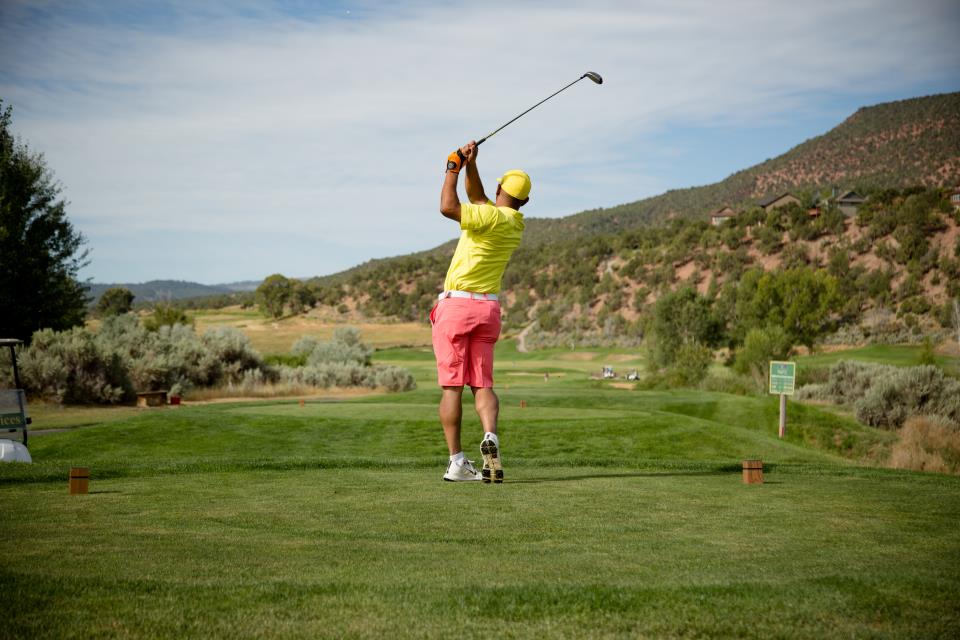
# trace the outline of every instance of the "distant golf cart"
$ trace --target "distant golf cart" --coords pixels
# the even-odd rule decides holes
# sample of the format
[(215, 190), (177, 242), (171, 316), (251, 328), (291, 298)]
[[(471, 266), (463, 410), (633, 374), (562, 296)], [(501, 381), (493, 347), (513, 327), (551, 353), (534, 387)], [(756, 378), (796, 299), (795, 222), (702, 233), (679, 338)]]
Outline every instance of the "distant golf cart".
[(15, 339), (0, 339), (0, 350), (4, 347), (9, 348), (13, 373), (14, 389), (0, 389), (0, 462), (21, 462), (32, 463), (32, 458), (27, 448), (28, 434), (28, 426), (32, 421), (27, 415), (26, 396), (21, 387), (15, 349), (22, 341)]
[(614, 379), (618, 376), (614, 371), (613, 367), (609, 365), (603, 366), (601, 375), (602, 379)]

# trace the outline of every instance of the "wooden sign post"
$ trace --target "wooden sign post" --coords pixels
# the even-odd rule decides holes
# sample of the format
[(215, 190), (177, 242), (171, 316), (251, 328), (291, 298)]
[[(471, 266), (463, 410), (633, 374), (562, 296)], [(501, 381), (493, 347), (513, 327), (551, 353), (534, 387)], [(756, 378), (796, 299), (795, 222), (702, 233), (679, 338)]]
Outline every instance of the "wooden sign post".
[(781, 439), (785, 436), (786, 424), (786, 396), (794, 394), (795, 386), (796, 368), (796, 364), (792, 362), (771, 361), (769, 370), (770, 386), (770, 393), (779, 395), (780, 404), (779, 409), (779, 427), (778, 434)]

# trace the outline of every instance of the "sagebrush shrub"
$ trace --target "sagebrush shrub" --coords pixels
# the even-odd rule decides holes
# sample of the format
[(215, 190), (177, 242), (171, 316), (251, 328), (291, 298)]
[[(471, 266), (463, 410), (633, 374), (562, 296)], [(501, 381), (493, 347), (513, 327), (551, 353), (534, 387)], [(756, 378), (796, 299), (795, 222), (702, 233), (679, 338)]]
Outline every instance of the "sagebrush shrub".
[(163, 389), (179, 392), (194, 387), (203, 387), (243, 381), (247, 371), (258, 371), (266, 379), (272, 374), (242, 332), (233, 328), (217, 328), (199, 337), (190, 326), (164, 325), (151, 332), (143, 327), (132, 313), (105, 319), (97, 332), (78, 327), (61, 333), (47, 330), (37, 332), (31, 345), (21, 352), (24, 384), (28, 391), (65, 403), (113, 403), (132, 399), (135, 391)]
[(179, 394), (196, 387), (237, 386), (247, 393), (277, 381), (315, 387), (384, 387), (392, 391), (408, 390), (416, 387), (413, 375), (399, 367), (370, 367), (372, 350), (359, 341), (359, 331), (351, 328), (336, 330), (332, 342), (322, 343), (313, 338), (302, 338), (293, 347), (299, 358), (306, 354), (306, 367), (268, 366), (252, 347), (247, 337), (237, 329), (228, 327), (214, 328), (199, 336), (189, 325), (163, 325), (149, 331), (139, 323), (135, 315), (127, 314), (105, 319), (97, 332), (76, 328), (62, 332), (38, 331), (31, 346), (21, 351), (24, 385), (29, 392), (67, 403), (113, 403), (133, 399), (136, 391), (166, 389)]
[(19, 361), (23, 384), (28, 393), (34, 393), (62, 403), (86, 404), (91, 403), (116, 403), (133, 397), (133, 387), (122, 358), (116, 353), (104, 348), (88, 330), (76, 327), (62, 332), (46, 329), (35, 332), (30, 346), (19, 353)]
[(827, 382), (820, 385), (811, 385), (802, 389), (799, 398), (815, 398), (854, 408), (857, 419), (867, 425), (891, 429), (900, 428), (910, 417), (920, 415), (939, 416), (960, 426), (960, 381), (946, 376), (941, 369), (933, 366), (901, 367), (845, 361), (840, 361), (831, 368)]
[(336, 329), (331, 340), (327, 342), (322, 342), (313, 337), (305, 336), (295, 342), (292, 349), (294, 355), (306, 357), (306, 364), (313, 367), (332, 363), (353, 364), (361, 366), (370, 366), (373, 350), (361, 342), (359, 329), (351, 327), (342, 327)]
[(400, 367), (392, 366), (386, 366), (375, 369), (375, 386), (379, 387), (383, 387), (390, 391), (396, 392), (412, 390), (416, 388), (416, 382), (414, 376), (407, 370)]

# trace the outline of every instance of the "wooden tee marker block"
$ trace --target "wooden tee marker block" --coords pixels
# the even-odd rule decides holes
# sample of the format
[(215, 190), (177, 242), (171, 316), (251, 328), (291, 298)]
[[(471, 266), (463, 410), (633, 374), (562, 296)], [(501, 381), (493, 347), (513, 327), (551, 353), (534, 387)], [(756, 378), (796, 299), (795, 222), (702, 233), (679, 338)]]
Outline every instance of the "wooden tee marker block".
[(167, 391), (146, 391), (137, 393), (137, 407), (141, 408), (145, 408), (163, 406), (167, 404)]
[(742, 464), (743, 483), (748, 484), (761, 484), (764, 482), (763, 477), (763, 465), (762, 460), (744, 460)]
[(82, 495), (88, 493), (89, 477), (89, 468), (71, 468), (69, 476), (69, 495)]

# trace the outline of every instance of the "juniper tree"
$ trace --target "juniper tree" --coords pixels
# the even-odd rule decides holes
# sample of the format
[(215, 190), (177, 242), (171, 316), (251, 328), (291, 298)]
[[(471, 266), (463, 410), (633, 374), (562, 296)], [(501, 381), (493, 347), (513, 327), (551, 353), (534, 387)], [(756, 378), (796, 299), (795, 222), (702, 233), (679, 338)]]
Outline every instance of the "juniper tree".
[(11, 130), (12, 108), (8, 105), (5, 110), (0, 99), (0, 337), (11, 337), (29, 341), (34, 331), (43, 328), (59, 330), (82, 324), (86, 315), (87, 287), (76, 279), (79, 269), (87, 264), (84, 237), (74, 229), (66, 214), (66, 201), (60, 197), (62, 189), (40, 153), (32, 152), (25, 143), (15, 139)]

